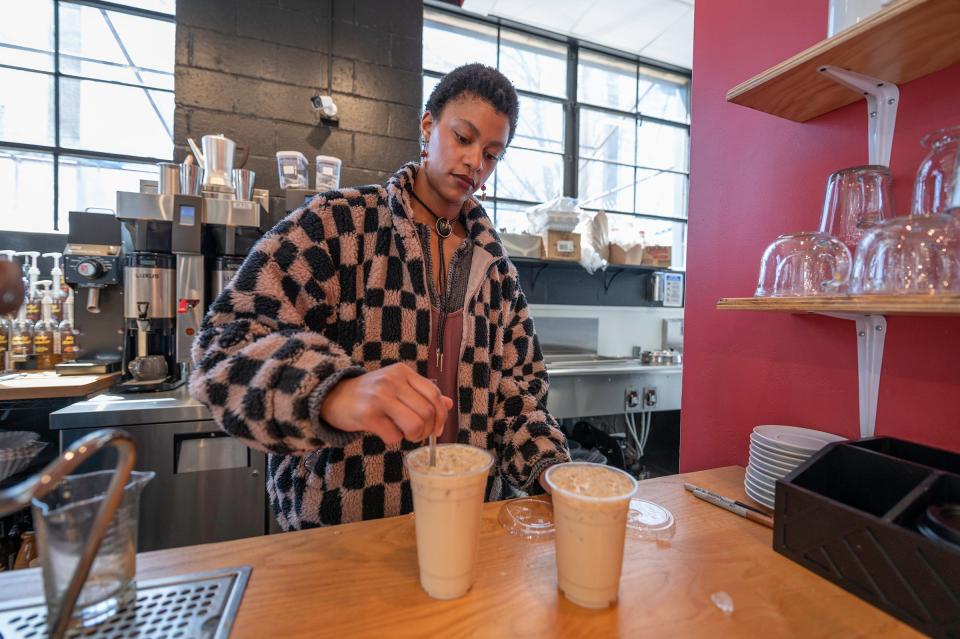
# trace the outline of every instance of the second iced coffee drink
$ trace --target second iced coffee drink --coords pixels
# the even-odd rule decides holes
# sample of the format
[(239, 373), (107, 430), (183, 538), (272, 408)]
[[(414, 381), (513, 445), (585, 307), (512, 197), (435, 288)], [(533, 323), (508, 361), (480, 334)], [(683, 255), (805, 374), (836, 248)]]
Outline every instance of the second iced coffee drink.
[(405, 458), (413, 495), (418, 560), (421, 586), (432, 597), (438, 599), (452, 599), (465, 595), (475, 580), (481, 516), (487, 477), (494, 459), (488, 451), (461, 444), (437, 445), (436, 466), (429, 465), (429, 448), (425, 446), (410, 452)]
[(551, 466), (544, 475), (551, 490), (556, 529), (555, 538), (557, 571), (559, 587), (569, 601), (588, 608), (602, 608), (617, 602), (629, 504), (637, 485), (635, 480), (624, 472), (604, 465), (573, 462)]

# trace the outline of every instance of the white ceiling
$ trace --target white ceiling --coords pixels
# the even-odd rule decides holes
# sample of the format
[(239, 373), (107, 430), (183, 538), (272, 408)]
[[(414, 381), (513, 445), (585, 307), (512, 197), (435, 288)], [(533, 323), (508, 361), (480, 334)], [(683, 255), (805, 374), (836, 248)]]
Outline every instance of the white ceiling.
[(463, 9), (477, 14), (494, 16), (559, 33), (689, 69), (692, 65), (694, 12), (694, 0), (463, 0)]

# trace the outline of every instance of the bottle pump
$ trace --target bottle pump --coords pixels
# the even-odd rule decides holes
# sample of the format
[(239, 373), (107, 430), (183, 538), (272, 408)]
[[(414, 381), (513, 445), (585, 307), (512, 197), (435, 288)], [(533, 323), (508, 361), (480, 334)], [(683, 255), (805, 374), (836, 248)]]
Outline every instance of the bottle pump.
[(52, 301), (51, 311), (53, 320), (59, 323), (63, 318), (63, 305), (67, 296), (63, 278), (63, 271), (61, 268), (61, 261), (62, 253), (56, 252), (43, 253), (41, 257), (51, 257), (53, 260), (53, 266), (51, 270), (51, 277), (52, 285), (50, 290)]
[(25, 260), (23, 268), (26, 275), (27, 291), (25, 298), (26, 314), (26, 318), (33, 323), (41, 319), (41, 304), (42, 300), (37, 287), (40, 271), (37, 265), (37, 260), (40, 255), (39, 251), (25, 251), (14, 253), (18, 256), (24, 256)]

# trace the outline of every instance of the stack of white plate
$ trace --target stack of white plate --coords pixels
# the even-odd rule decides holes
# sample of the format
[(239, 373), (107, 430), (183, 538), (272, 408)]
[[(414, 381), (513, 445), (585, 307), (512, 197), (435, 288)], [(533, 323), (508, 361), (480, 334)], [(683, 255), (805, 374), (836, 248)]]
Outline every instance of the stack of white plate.
[(32, 461), (47, 444), (39, 440), (37, 434), (29, 431), (0, 431), (0, 481), (21, 471), (29, 466)]
[(811, 429), (790, 426), (772, 425), (763, 425), (755, 427), (750, 437), (750, 451), (744, 488), (748, 496), (769, 508), (774, 508), (775, 494), (775, 482), (788, 474), (827, 444), (846, 439), (839, 436)]

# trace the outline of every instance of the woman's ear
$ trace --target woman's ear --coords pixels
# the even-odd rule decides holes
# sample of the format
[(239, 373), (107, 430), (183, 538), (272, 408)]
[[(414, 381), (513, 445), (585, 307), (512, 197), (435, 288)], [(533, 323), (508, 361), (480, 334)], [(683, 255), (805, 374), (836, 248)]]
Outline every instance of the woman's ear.
[(434, 123), (433, 117), (429, 110), (425, 110), (422, 116), (420, 126), (421, 138), (425, 146), (429, 144), (430, 137)]

